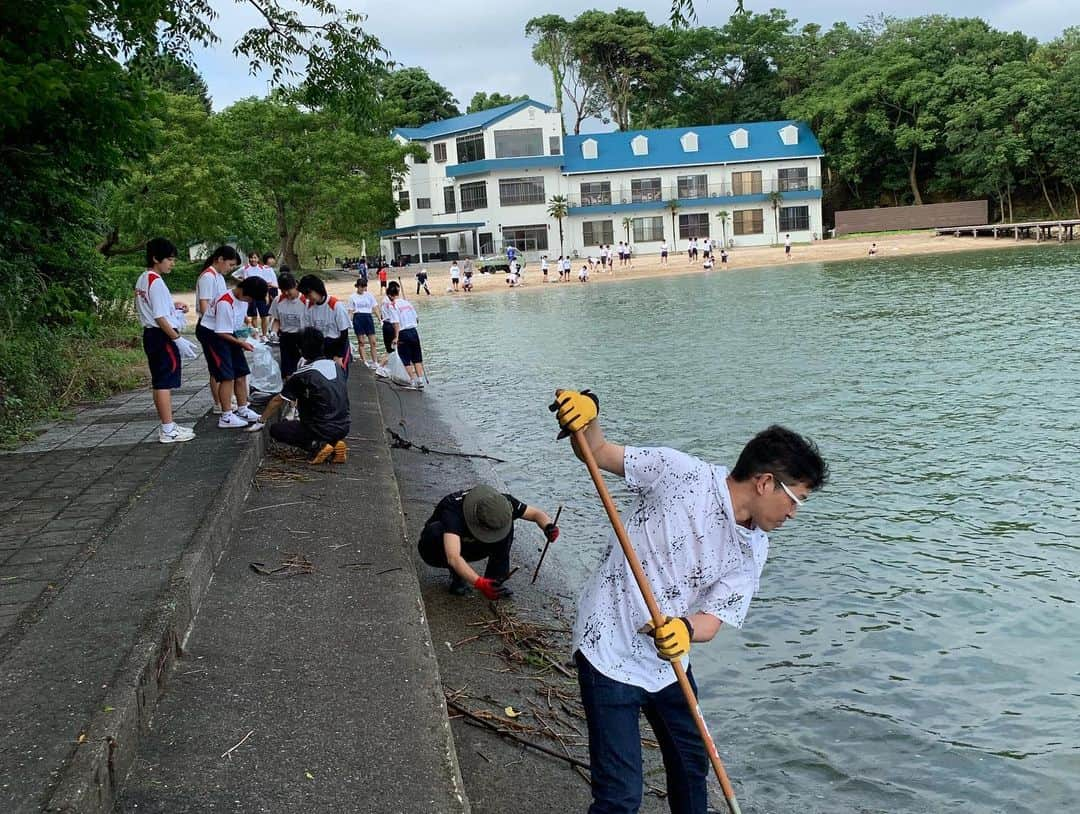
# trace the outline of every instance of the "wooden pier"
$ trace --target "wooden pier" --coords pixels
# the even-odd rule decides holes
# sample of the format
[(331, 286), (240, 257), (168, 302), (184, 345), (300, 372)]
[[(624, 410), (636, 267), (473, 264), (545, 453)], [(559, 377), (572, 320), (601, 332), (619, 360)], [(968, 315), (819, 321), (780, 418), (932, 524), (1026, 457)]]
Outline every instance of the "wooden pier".
[(938, 236), (951, 234), (956, 237), (968, 236), (975, 237), (989, 237), (998, 238), (1011, 236), (1014, 240), (1033, 239), (1038, 242), (1055, 238), (1060, 243), (1074, 240), (1076, 227), (1080, 226), (1080, 218), (1070, 220), (1050, 220), (1019, 223), (1007, 223), (972, 226), (957, 226), (937, 227), (934, 233)]

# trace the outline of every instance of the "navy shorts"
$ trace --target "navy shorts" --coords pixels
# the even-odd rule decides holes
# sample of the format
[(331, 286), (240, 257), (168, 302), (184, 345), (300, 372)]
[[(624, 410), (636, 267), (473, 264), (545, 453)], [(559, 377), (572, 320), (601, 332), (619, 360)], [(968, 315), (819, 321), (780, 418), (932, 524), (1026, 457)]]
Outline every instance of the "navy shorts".
[(179, 354), (173, 341), (167, 337), (164, 331), (160, 327), (144, 328), (143, 335), (143, 347), (146, 354), (151, 375), (152, 389), (157, 390), (167, 390), (176, 389), (181, 386), (181, 366)]
[(252, 301), (249, 306), (248, 315), (253, 317), (257, 314), (261, 317), (268, 317), (270, 306), (268, 301), (264, 300), (260, 300), (258, 301)]
[(243, 350), (239, 345), (225, 340), (222, 336), (215, 334), (211, 339), (207, 359), (210, 375), (218, 381), (231, 381), (249, 375), (250, 371)]
[(354, 332), (357, 337), (361, 337), (375, 334), (375, 330), (373, 318), (371, 314), (363, 313), (355, 313), (353, 316), (353, 324)]
[[(210, 351), (211, 343), (214, 337), (214, 332), (201, 324), (201, 317), (196, 327), (195, 336), (201, 347), (209, 369), (211, 356)], [(212, 378), (216, 379), (211, 368), (210, 373)]]
[(394, 333), (393, 322), (384, 321), (382, 324), (382, 332), (385, 351), (389, 354), (393, 349)]
[(415, 328), (404, 329), (399, 331), (397, 348), (400, 359), (404, 365), (408, 365), (423, 362), (422, 352), (419, 335)]
[(668, 257), (668, 252), (666, 251), (662, 251), (661, 253), (661, 257), (664, 258)]
[(279, 336), (279, 345), (281, 373), (285, 378), (295, 373), (301, 357), (299, 333), (292, 333), (282, 332)]

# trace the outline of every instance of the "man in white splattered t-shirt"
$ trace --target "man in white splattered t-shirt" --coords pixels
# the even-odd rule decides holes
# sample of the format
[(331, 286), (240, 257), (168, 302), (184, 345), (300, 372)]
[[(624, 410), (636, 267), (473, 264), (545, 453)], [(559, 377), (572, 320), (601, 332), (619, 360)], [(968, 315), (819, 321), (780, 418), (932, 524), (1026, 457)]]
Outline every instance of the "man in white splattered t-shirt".
[(631, 510), (623, 515), (626, 530), (666, 621), (654, 632), (649, 613), (614, 533), (599, 568), (589, 577), (581, 593), (573, 639), (581, 689), (589, 730), (593, 799), (590, 814), (631, 814), (640, 808), (642, 785), (639, 716), (644, 711), (660, 744), (667, 773), (670, 806), (674, 814), (705, 814), (707, 808), (706, 780), (710, 761), (669, 662), (680, 658), (696, 691), (688, 657), (691, 642), (710, 642), (724, 623), (741, 627), (769, 552), (767, 534), (795, 516), (799, 506), (827, 480), (827, 467), (812, 441), (775, 424), (754, 437), (745, 447), (732, 471), (669, 448), (626, 447), (607, 442), (596, 419), (599, 404), (591, 394), (560, 390), (556, 400), (560, 424), (565, 431), (585, 428), (585, 438), (600, 468), (624, 477), (628, 488), (638, 496)]

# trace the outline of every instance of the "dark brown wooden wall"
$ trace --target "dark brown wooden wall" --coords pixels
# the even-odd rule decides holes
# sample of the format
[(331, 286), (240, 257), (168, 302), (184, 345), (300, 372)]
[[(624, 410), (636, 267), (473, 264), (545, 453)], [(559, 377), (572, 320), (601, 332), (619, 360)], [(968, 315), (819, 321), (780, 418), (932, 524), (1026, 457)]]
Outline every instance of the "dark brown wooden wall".
[(835, 212), (836, 235), (841, 235), (856, 232), (868, 232), (954, 226), (984, 225), (988, 223), (988, 200), (981, 200), (914, 206), (888, 207), (868, 209), (839, 211)]

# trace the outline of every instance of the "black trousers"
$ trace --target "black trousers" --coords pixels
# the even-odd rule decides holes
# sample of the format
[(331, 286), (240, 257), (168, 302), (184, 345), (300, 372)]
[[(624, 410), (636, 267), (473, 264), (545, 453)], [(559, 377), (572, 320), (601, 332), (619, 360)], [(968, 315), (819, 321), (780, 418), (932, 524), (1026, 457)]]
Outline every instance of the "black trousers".
[(269, 426), (269, 433), (274, 440), (312, 452), (320, 448), (325, 444), (334, 444), (342, 438), (325, 438), (300, 421), (277, 421)]
[[(513, 532), (503, 542), (492, 544), (485, 544), (463, 540), (461, 544), (461, 556), (469, 563), (487, 559), (484, 577), (495, 579), (504, 577), (509, 573), (510, 551), (513, 540)], [(443, 525), (440, 521), (429, 520), (422, 530), (418, 546), (419, 553), (424, 562), (435, 567), (449, 568), (443, 542)]]

